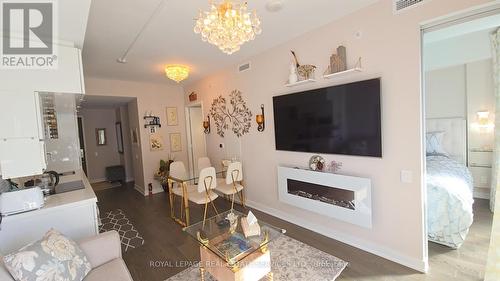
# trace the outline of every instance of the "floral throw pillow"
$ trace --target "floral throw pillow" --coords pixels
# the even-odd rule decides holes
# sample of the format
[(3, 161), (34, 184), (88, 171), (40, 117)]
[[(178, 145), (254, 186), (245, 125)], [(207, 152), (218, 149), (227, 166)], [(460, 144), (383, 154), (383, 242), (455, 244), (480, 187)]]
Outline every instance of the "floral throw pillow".
[(14, 279), (18, 281), (82, 281), (86, 275), (90, 272), (91, 266), (87, 258), (83, 252), (74, 241), (70, 240), (54, 229), (50, 229), (41, 240), (30, 244), (22, 248), (16, 252), (8, 255), (3, 258), (6, 267)]

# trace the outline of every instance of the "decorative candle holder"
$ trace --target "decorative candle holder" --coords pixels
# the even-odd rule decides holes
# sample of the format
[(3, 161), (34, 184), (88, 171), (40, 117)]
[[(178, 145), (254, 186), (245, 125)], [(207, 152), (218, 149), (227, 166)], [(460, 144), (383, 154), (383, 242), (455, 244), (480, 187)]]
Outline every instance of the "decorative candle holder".
[(204, 131), (205, 134), (209, 134), (210, 132), (210, 117), (211, 116), (207, 115), (207, 120), (205, 121), (203, 121), (203, 125)]
[(257, 114), (256, 117), (256, 121), (258, 125), (257, 131), (262, 132), (265, 130), (265, 121), (264, 108), (264, 104), (261, 104), (261, 114)]

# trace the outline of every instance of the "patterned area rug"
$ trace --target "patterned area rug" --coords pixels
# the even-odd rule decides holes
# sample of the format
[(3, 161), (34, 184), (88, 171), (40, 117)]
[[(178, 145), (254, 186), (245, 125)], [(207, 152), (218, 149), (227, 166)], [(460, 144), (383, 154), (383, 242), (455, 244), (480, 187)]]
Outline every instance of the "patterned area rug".
[[(332, 281), (336, 279), (346, 267), (348, 263), (342, 260), (287, 236), (283, 236), (268, 245), (271, 253), (272, 270), (275, 281)], [(198, 266), (193, 266), (166, 280), (167, 281), (185, 281), (200, 280), (200, 272)], [(205, 281), (217, 281), (211, 277), (209, 273), (205, 273)], [(262, 280), (267, 280), (265, 276)]]
[(115, 230), (119, 233), (121, 239), (122, 251), (125, 252), (130, 249), (137, 248), (144, 244), (144, 240), (143, 238), (125, 215), (121, 209), (117, 209), (105, 213), (104, 216), (101, 216), (101, 225), (99, 228), (100, 233), (108, 231)]

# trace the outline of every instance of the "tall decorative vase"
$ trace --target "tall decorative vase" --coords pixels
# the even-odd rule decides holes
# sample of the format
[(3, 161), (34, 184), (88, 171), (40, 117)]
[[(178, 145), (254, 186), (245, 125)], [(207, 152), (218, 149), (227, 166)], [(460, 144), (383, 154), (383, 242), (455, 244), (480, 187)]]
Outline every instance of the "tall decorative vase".
[(290, 84), (296, 83), (298, 80), (297, 71), (296, 67), (292, 62), (290, 65), (290, 72), (288, 82)]

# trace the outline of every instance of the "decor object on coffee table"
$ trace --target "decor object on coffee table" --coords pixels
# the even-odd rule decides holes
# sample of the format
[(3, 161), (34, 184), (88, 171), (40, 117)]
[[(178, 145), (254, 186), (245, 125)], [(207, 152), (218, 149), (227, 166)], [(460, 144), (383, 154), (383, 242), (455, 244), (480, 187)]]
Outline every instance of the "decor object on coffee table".
[(308, 80), (314, 78), (314, 74), (316, 67), (315, 65), (308, 64), (304, 65), (300, 65), (300, 64), (294, 51), (291, 51), (292, 54), (295, 61), (296, 66), (298, 74), (302, 79), (300, 80)]
[(220, 96), (213, 100), (210, 112), (211, 115), (216, 124), (217, 132), (223, 138), (225, 133), (224, 131), (230, 128), (237, 137), (241, 137), (250, 131), (252, 112), (250, 111), (242, 97), (242, 93), (238, 90), (233, 90), (230, 95), (229, 99), (230, 105), (226, 105), (226, 98)]
[(318, 155), (315, 155), (311, 157), (309, 163), (309, 167), (311, 170), (318, 171), (323, 171), (325, 167), (325, 159), (322, 157)]
[(225, 219), (228, 215), (237, 222), (239, 217), (245, 216), (243, 214), (234, 210), (229, 210), (206, 220), (192, 225), (183, 229), (191, 236), (198, 241), (200, 245), (200, 280), (205, 280), (205, 274), (212, 276), (216, 280), (232, 281), (249, 280), (244, 276), (252, 276), (252, 280), (259, 280), (265, 277), (269, 280), (273, 280), (273, 273), (271, 270), (271, 255), (268, 244), (282, 236), (286, 231), (261, 221), (260, 220), (261, 234), (246, 238), (241, 228), (236, 226)]

